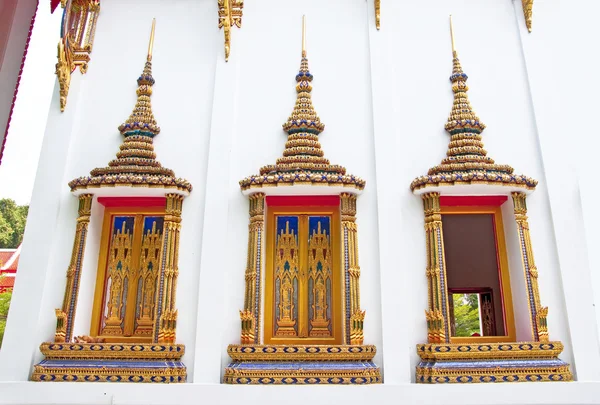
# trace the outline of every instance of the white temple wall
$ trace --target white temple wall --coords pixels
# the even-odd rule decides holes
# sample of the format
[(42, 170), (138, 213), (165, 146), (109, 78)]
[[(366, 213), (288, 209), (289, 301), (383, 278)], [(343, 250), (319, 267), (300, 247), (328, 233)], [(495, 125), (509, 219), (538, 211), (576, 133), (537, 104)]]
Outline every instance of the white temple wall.
[[(552, 339), (553, 330), (570, 334), (571, 346), (575, 376), (579, 381), (600, 380), (600, 369), (596, 366), (600, 360), (599, 342), (594, 307), (594, 293), (590, 270), (597, 271), (588, 263), (581, 201), (579, 195), (576, 170), (589, 155), (584, 149), (594, 146), (593, 142), (585, 143), (589, 130), (584, 120), (573, 117), (585, 117), (584, 111), (590, 104), (597, 112), (597, 81), (587, 79), (595, 77), (584, 73), (590, 66), (598, 70), (598, 50), (588, 51), (589, 47), (580, 48), (586, 37), (580, 28), (589, 26), (589, 15), (599, 8), (598, 3), (586, 4), (584, 13), (576, 11), (577, 7), (560, 5), (558, 0), (543, 2), (539, 9), (540, 22), (537, 27), (539, 35), (528, 35), (521, 25), (520, 30), (526, 70), (544, 174), (540, 179), (548, 190), (550, 221), (540, 217), (540, 229), (537, 233), (546, 231), (554, 233), (554, 241), (547, 253), (548, 257), (561, 271), (553, 278), (542, 279), (542, 262), (537, 263), (540, 270), (540, 289), (554, 286), (553, 297), (563, 297), (568, 318), (564, 321), (549, 316), (549, 328)], [(584, 142), (579, 142), (575, 151), (570, 152), (565, 140), (570, 139), (579, 139), (580, 133)], [(575, 72), (573, 82), (557, 80), (563, 72)], [(596, 37), (600, 30), (595, 23), (591, 23), (591, 32), (586, 33), (591, 38)], [(578, 88), (578, 80), (586, 79), (585, 85)], [(550, 301), (546, 301), (552, 315), (554, 310)], [(578, 61), (576, 68), (571, 65), (574, 60)], [(542, 300), (548, 300), (547, 294), (542, 296)], [(532, 230), (539, 225), (531, 223)]]
[[(65, 114), (58, 111), (58, 93), (54, 93), (4, 346), (0, 356), (0, 381), (27, 381), (32, 363), (41, 359), (38, 344), (53, 337), (55, 325), (54, 308), (60, 307), (75, 230), (78, 200), (70, 195), (66, 182), (112, 160), (123, 138), (115, 128), (127, 118), (135, 103), (136, 80), (143, 67), (152, 16), (157, 18), (152, 72), (156, 80), (152, 101), (154, 113), (162, 132), (154, 139), (158, 160), (194, 185), (193, 193), (184, 200), (177, 294), (178, 321), (177, 342), (185, 344), (188, 382), (218, 384), (228, 360), (226, 345), (239, 342), (247, 249), (248, 201), (239, 191), (238, 181), (281, 156), (286, 138), (281, 126), (291, 112), (296, 98), (294, 77), (300, 65), (301, 15), (307, 14), (307, 54), (313, 81), (313, 105), (326, 126), (320, 139), (327, 158), (368, 181), (364, 193), (359, 197), (357, 217), (361, 278), (361, 308), (366, 310), (365, 343), (376, 345), (385, 385), (412, 383), (418, 358), (414, 346), (427, 340), (424, 312), (427, 306), (424, 221), (421, 199), (409, 191), (410, 182), (443, 159), (450, 137), (443, 129), (452, 104), (450, 77), (452, 66), (448, 14), (453, 14), (458, 54), (469, 81), (471, 104), (487, 127), (482, 138), (491, 157), (541, 181), (535, 193), (528, 197), (529, 219), (542, 303), (550, 309), (548, 319), (550, 338), (566, 344), (561, 359), (571, 363), (578, 379), (599, 382), (592, 365), (600, 358), (593, 300), (599, 309), (600, 279), (588, 266), (589, 240), (574, 238), (596, 211), (591, 190), (582, 193), (584, 211), (576, 200), (577, 187), (563, 187), (571, 172), (558, 173), (565, 148), (559, 126), (553, 126), (557, 113), (549, 92), (558, 80), (547, 41), (560, 13), (556, 0), (536, 1), (533, 34), (526, 34), (520, 1), (439, 0), (382, 2), (381, 31), (375, 29), (372, 1), (357, 0), (301, 1), (264, 0), (245, 3), (242, 29), (233, 28), (229, 63), (224, 61), (223, 32), (217, 29), (217, 10), (213, 0), (143, 1), (103, 0), (88, 74), (74, 74)], [(408, 386), (392, 392), (381, 387), (362, 387), (360, 391), (334, 387), (319, 390), (319, 399), (348, 401), (440, 399), (448, 403), (511, 403), (515, 394), (525, 403), (539, 401), (543, 394), (557, 403), (592, 397), (596, 386), (560, 391), (561, 384), (472, 387), (467, 398), (461, 386), (433, 388)], [(75, 399), (101, 402), (113, 394), (122, 402), (165, 403), (193, 397), (173, 395), (172, 387), (70, 386)], [(99, 225), (90, 224), (75, 333), (84, 333), (88, 328), (98, 254)], [(217, 404), (241, 396), (235, 387), (202, 387), (203, 397)], [(520, 256), (510, 260), (515, 310), (524, 306), (515, 295), (522, 290)], [(513, 212), (503, 209), (508, 251), (515, 251), (515, 228), (508, 226)], [(40, 402), (59, 386), (39, 383), (30, 400)], [(243, 390), (247, 403), (263, 402), (265, 390), (249, 386)], [(290, 395), (281, 387), (268, 387), (294, 403), (305, 395)], [(13, 383), (0, 403), (13, 399), (20, 386)], [(93, 205), (92, 222), (101, 219), (98, 203)], [(566, 158), (571, 168), (584, 163), (575, 158)], [(515, 312), (518, 325), (529, 315)]]
[[(579, 293), (574, 295), (573, 304), (580, 309), (575, 316), (582, 323), (582, 329), (586, 331), (581, 338), (592, 340), (582, 344), (588, 347), (587, 353), (596, 360), (599, 356), (600, 346), (598, 339), (600, 332), (600, 268), (597, 255), (600, 244), (598, 206), (599, 193), (597, 176), (598, 164), (597, 152), (600, 148), (600, 141), (596, 130), (589, 123), (589, 118), (597, 116), (600, 109), (600, 81), (596, 79), (600, 68), (600, 49), (579, 38), (600, 38), (600, 27), (596, 17), (600, 11), (600, 2), (586, 2), (584, 12), (578, 7), (561, 6), (561, 15), (550, 21), (551, 25), (561, 21), (569, 22), (564, 27), (547, 46), (551, 48), (557, 45), (562, 49), (560, 65), (549, 65), (555, 68), (562, 66), (562, 71), (576, 73), (570, 75), (568, 81), (557, 80), (555, 90), (565, 101), (559, 106), (560, 114), (565, 118), (559, 128), (563, 147), (555, 150), (564, 163), (555, 167), (556, 171), (566, 166), (571, 169), (559, 180), (558, 192), (568, 198), (565, 205), (556, 210), (563, 210), (570, 221), (577, 221), (583, 226), (573, 232), (579, 238), (569, 240), (566, 244), (575, 246), (580, 253), (577, 257), (581, 262), (568, 263), (565, 273), (579, 286)], [(579, 372), (578, 377), (587, 381), (598, 380), (598, 369), (584, 352), (584, 360), (589, 366), (590, 373), (582, 377)], [(591, 271), (587, 277), (580, 277), (580, 263)], [(576, 150), (570, 151), (564, 147), (566, 142), (576, 142)], [(574, 186), (568, 196), (565, 192), (564, 184)], [(548, 55), (553, 54), (548, 48)], [(582, 248), (588, 252), (583, 253)]]

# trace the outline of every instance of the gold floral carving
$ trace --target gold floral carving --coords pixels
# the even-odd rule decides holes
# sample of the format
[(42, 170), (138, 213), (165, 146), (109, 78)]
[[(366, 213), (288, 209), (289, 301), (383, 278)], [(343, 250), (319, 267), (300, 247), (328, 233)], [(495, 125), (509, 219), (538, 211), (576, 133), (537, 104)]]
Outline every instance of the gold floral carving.
[(375, 11), (376, 27), (378, 31), (380, 28), (380, 16), (381, 0), (374, 0)]
[(166, 207), (164, 221), (164, 229), (161, 270), (159, 276), (159, 284), (155, 318), (157, 321), (153, 338), (153, 343), (159, 343), (174, 344), (176, 337), (177, 311), (175, 308), (176, 300), (176, 290), (178, 275), (178, 257), (181, 222), (181, 216), (183, 200), (184, 197), (178, 194), (166, 194)]
[(525, 193), (513, 192), (512, 195), (514, 207), (515, 218), (520, 241), (521, 249), (522, 263), (524, 268), (526, 284), (529, 297), (531, 321), (534, 340), (542, 342), (549, 342), (547, 323), (548, 308), (541, 305), (538, 282), (538, 272), (535, 264), (530, 235), (527, 214), (526, 197)]
[(359, 285), (360, 271), (358, 256), (357, 227), (356, 222), (356, 194), (343, 193), (340, 195), (341, 203), (341, 211), (342, 227), (344, 242), (344, 248), (347, 254), (344, 255), (344, 266), (349, 277), (349, 296), (350, 308), (348, 308), (350, 314), (349, 337), (349, 343), (352, 345), (362, 345), (364, 338), (363, 328), (364, 324), (365, 312), (360, 309), (360, 289)]
[(70, 263), (67, 272), (67, 279), (62, 308), (55, 310), (57, 321), (55, 336), (55, 342), (71, 342), (73, 325), (77, 303), (81, 273), (81, 267), (83, 262), (85, 246), (90, 218), (93, 195), (89, 194), (84, 194), (79, 196), (79, 207), (76, 231)]
[(218, 0), (218, 4), (219, 22), (218, 27), (223, 29), (224, 34), (225, 59), (227, 62), (230, 54), (231, 38), (231, 30), (233, 26), (241, 28), (242, 22), (243, 8), (244, 4), (243, 0)]
[(448, 327), (449, 312), (448, 305), (446, 281), (446, 273), (443, 246), (443, 233), (441, 217), (440, 200), (440, 194), (435, 192), (422, 195), (425, 218), (425, 223), (427, 258), (427, 265), (426, 272), (428, 287), (428, 309), (425, 314), (427, 322), (429, 343), (448, 343), (450, 338)]
[(262, 247), (262, 237), (264, 226), (265, 193), (257, 193), (249, 196), (249, 213), (250, 217), (248, 243), (248, 249), (247, 262), (245, 276), (245, 286), (244, 309), (240, 312), (240, 316), (242, 325), (241, 336), (241, 344), (257, 344), (259, 337), (260, 301), (261, 301), (259, 273), (262, 268), (262, 257), (261, 253)]
[(74, 69), (74, 65), (72, 61), (72, 53), (68, 47), (66, 47), (62, 39), (58, 45), (58, 61), (55, 67), (56, 68), (55, 72), (57, 76), (59, 84), (60, 106), (61, 112), (64, 112), (66, 106), (71, 77), (71, 73)]

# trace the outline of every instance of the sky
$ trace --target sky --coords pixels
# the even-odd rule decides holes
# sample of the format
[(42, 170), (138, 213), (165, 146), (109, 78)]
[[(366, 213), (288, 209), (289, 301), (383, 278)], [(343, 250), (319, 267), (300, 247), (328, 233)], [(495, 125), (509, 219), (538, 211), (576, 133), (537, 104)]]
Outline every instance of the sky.
[(60, 7), (51, 15), (48, 4), (40, 4), (35, 21), (33, 30), (10, 126), (0, 169), (0, 198), (12, 198), (19, 204), (29, 204), (34, 182), (51, 99), (56, 81), (55, 70), (57, 48), (60, 32), (61, 11)]

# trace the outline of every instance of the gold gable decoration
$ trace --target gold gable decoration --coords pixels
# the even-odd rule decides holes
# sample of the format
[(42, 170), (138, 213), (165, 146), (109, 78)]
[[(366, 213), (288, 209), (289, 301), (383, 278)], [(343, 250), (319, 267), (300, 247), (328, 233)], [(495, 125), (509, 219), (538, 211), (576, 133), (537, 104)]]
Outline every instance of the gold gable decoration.
[(218, 7), (219, 21), (218, 28), (224, 30), (224, 39), (225, 61), (227, 62), (229, 58), (231, 45), (231, 30), (233, 26), (241, 29), (243, 12), (244, 0), (218, 0)]
[(532, 32), (532, 24), (533, 6), (534, 0), (522, 0), (522, 5), (526, 26), (527, 28), (530, 33)]
[(97, 21), (100, 9), (100, 4), (99, 0), (61, 0), (61, 5), (64, 9), (62, 23), (61, 34), (61, 38), (58, 45), (58, 61), (56, 65), (56, 74), (59, 82), (60, 92), (60, 107), (62, 112), (65, 111), (72, 73), (78, 66), (81, 73), (85, 74), (87, 71), (93, 44)]

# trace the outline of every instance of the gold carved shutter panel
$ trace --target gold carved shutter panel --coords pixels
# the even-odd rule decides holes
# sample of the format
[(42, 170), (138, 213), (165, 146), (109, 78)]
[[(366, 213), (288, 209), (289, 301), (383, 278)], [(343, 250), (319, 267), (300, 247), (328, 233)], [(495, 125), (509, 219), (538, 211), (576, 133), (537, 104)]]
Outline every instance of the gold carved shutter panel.
[(164, 220), (163, 216), (139, 215), (117, 215), (112, 218), (111, 238), (107, 261), (106, 275), (104, 287), (103, 309), (101, 324), (100, 335), (108, 337), (121, 337), (134, 338), (139, 337), (140, 341), (151, 339), (154, 320), (156, 292), (161, 251)]
[(273, 287), (274, 294), (273, 305), (273, 338), (283, 338), (287, 341), (294, 340), (301, 342), (307, 339), (330, 339), (334, 337), (333, 308), (334, 285), (334, 279), (331, 228), (332, 223), (330, 215), (310, 215), (306, 214), (294, 215), (275, 215), (276, 233), (274, 240)]

